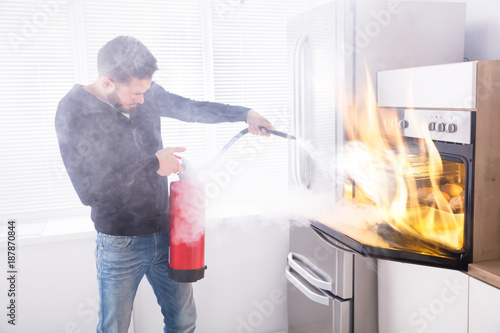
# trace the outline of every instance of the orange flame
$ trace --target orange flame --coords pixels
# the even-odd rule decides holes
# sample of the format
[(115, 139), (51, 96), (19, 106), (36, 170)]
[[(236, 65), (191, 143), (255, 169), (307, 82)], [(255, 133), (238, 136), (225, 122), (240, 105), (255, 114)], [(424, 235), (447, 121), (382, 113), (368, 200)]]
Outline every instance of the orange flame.
[[(372, 84), (367, 86), (365, 104), (360, 110), (347, 112), (344, 116), (345, 127), (349, 142), (346, 146), (345, 153), (346, 174), (354, 184), (353, 202), (357, 205), (372, 205), (379, 212), (382, 220), (395, 230), (413, 239), (422, 240), (422, 243), (417, 242), (408, 250), (426, 254), (429, 250), (420, 244), (436, 244), (448, 250), (459, 251), (463, 248), (463, 230), (464, 226), (463, 197), (456, 199), (458, 191), (463, 190), (461, 183), (445, 183), (450, 180), (444, 175), (443, 162), (427, 128), (426, 124), (422, 124), (422, 132), (424, 139), (419, 142), (419, 153), (412, 155), (401, 134), (397, 123), (398, 119), (396, 110), (378, 109)], [(452, 168), (459, 173), (463, 170), (457, 163), (447, 162), (446, 168)], [(450, 206), (452, 195), (461, 207)], [(465, 179), (464, 175), (453, 179)], [(379, 116), (384, 113), (384, 120)], [(347, 190), (353, 190), (348, 185)], [(372, 80), (368, 76), (368, 83)]]

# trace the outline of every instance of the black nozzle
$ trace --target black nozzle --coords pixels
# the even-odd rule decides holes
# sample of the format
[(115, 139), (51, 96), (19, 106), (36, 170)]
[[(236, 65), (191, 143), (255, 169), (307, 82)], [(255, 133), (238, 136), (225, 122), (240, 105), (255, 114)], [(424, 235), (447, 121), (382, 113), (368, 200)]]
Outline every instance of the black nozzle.
[(296, 138), (296, 137), (287, 133), (286, 133), (279, 131), (271, 130), (263, 126), (259, 126), (259, 129), (264, 130), (268, 133), (285, 138), (286, 139), (295, 140)]

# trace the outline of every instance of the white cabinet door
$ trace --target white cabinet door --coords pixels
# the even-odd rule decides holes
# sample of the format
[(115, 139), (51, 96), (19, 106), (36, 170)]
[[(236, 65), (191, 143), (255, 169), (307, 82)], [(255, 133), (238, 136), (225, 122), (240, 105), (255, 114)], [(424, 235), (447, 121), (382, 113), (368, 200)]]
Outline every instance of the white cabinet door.
[(418, 333), (423, 332), (427, 333), (440, 332), (467, 333), (468, 309), (468, 275), (457, 271), (379, 260), (378, 264), (379, 302), (379, 321), (380, 333)]
[(471, 277), (470, 279), (469, 310), (469, 333), (496, 333), (500, 332), (500, 317), (499, 313), (500, 307), (500, 289), (496, 288)]
[(379, 72), (377, 76), (377, 83), (379, 88), (377, 91), (378, 105), (386, 107), (440, 108), (447, 109), (451, 108), (472, 109), (476, 107), (476, 82), (477, 62), (461, 62), (463, 63), (446, 64), (438, 66), (427, 66), (393, 70)]

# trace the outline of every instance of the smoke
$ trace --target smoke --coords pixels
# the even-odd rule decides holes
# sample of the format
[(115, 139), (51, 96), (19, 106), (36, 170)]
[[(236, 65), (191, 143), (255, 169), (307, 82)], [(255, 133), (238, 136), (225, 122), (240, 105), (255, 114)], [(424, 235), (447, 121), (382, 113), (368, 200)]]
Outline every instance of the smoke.
[[(346, 202), (336, 201), (331, 193), (306, 189), (297, 186), (288, 188), (285, 193), (279, 193), (272, 191), (245, 191), (237, 193), (232, 191), (209, 202), (206, 208), (206, 215), (205, 224), (199, 229), (193, 229), (179, 236), (182, 242), (196, 242), (199, 237), (206, 232), (207, 240), (211, 247), (223, 247), (241, 234), (253, 237), (261, 232), (286, 233), (296, 228), (308, 227), (312, 221), (317, 221), (329, 227), (345, 234), (354, 235), (362, 235), (382, 219), (374, 206), (356, 206)], [(192, 225), (197, 226), (196, 221)]]
[[(203, 198), (197, 202), (203, 205), (204, 214), (190, 218), (200, 219), (200, 223), (193, 221), (188, 225), (192, 230), (185, 230), (177, 235), (181, 242), (194, 242), (207, 232), (210, 236), (211, 244), (222, 244), (231, 239), (235, 232), (251, 233), (260, 229), (277, 226), (285, 231), (298, 227), (310, 226), (311, 221), (317, 221), (342, 233), (360, 237), (373, 232), (373, 227), (385, 220), (377, 205), (384, 207), (391, 202), (395, 194), (401, 170), (395, 170), (394, 163), (395, 156), (389, 151), (372, 152), (360, 142), (353, 142), (346, 145), (340, 157), (331, 148), (321, 149), (303, 141), (298, 141), (298, 147), (303, 150), (310, 164), (305, 165), (309, 169), (310, 179), (306, 177), (308, 188), (302, 185), (292, 185), (291, 176), (284, 179), (255, 179), (251, 176), (252, 170), (248, 160), (242, 161), (237, 157), (218, 163), (208, 170), (202, 172), (189, 165), (186, 169), (197, 171), (183, 175), (194, 178), (202, 184), (200, 188)], [(357, 188), (361, 188), (372, 203), (364, 205), (345, 200), (343, 192), (346, 180), (355, 179)], [(186, 204), (187, 209), (193, 209), (193, 204)], [(257, 149), (252, 156), (259, 155)]]
[(346, 176), (351, 179), (355, 179), (357, 187), (362, 189), (365, 194), (377, 205), (383, 207), (388, 207), (393, 202), (396, 192), (399, 183), (403, 182), (404, 175), (402, 171), (404, 167), (396, 154), (389, 150), (376, 150), (370, 149), (361, 142), (351, 142), (346, 145), (345, 152), (345, 164), (344, 168)]
[[(244, 164), (239, 163), (239, 168), (227, 167), (238, 162), (231, 160), (224, 165), (220, 165), (203, 174), (192, 174), (183, 175), (194, 177), (203, 184), (203, 202), (205, 214), (194, 218), (203, 219), (202, 223), (190, 222), (193, 229), (177, 235), (180, 241), (187, 242), (195, 242), (206, 230), (210, 235), (212, 243), (220, 244), (229, 239), (232, 233), (238, 231), (247, 233), (270, 226), (278, 226), (284, 230), (291, 228), (307, 226), (313, 221), (318, 221), (339, 231), (368, 230), (370, 226), (382, 219), (374, 206), (356, 206), (350, 203), (344, 202), (343, 198), (336, 197), (336, 188), (343, 185), (344, 181), (336, 178), (339, 173), (335, 166), (335, 157), (330, 152), (317, 149), (306, 143), (299, 143), (301, 147), (308, 151), (308, 156), (313, 163), (315, 177), (311, 182), (313, 190), (302, 186), (292, 185), (287, 182), (285, 187), (277, 181), (273, 183), (260, 182), (256, 179), (250, 179)], [(383, 166), (375, 167), (376, 172), (381, 171), (386, 172)], [(358, 167), (367, 168), (366, 163), (361, 163)], [(350, 157), (356, 160), (357, 153)], [(190, 203), (188, 209), (193, 209)]]

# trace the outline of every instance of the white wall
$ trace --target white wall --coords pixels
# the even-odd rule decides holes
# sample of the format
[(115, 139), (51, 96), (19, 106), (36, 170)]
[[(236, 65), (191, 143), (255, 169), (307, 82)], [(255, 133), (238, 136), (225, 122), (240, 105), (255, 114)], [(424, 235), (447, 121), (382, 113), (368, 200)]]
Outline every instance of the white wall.
[(467, 0), (467, 7), (466, 31), (465, 42), (465, 57), (471, 60), (496, 60), (500, 59), (500, 1), (496, 0)]
[[(252, 333), (277, 332), (286, 330), (286, 285), (284, 275), (288, 250), (288, 226), (279, 221), (262, 222), (258, 219), (249, 219), (229, 220), (225, 223), (218, 223), (215, 227), (209, 226), (206, 236), (206, 254), (205, 263), (208, 267), (204, 278), (194, 283), (194, 291), (198, 314), (197, 333)], [(134, 307), (135, 332), (162, 332), (163, 322), (155, 297), (149, 284), (144, 278), (137, 295)]]
[[(7, 287), (5, 275), (0, 279), (0, 303), (2, 307), (0, 326), (0, 332), (7, 332), (70, 333), (78, 333), (95, 332), (97, 321), (97, 305), (98, 301), (96, 271), (94, 258), (95, 240), (94, 236), (63, 241), (52, 241), (48, 243), (34, 243), (29, 240), (17, 240), (16, 263), (17, 263), (16, 326), (7, 325), (6, 311), (4, 307), (7, 303)], [(6, 248), (1, 246), (0, 251), (2, 262), (2, 267), (6, 267)]]
[[(496, 0), (431, 0), (430, 2), (465, 2), (467, 6), (466, 14), (465, 53), (465, 58), (472, 60), (496, 60), (500, 59), (500, 1)], [(420, 1), (418, 0), (402, 0), (405, 1)]]

